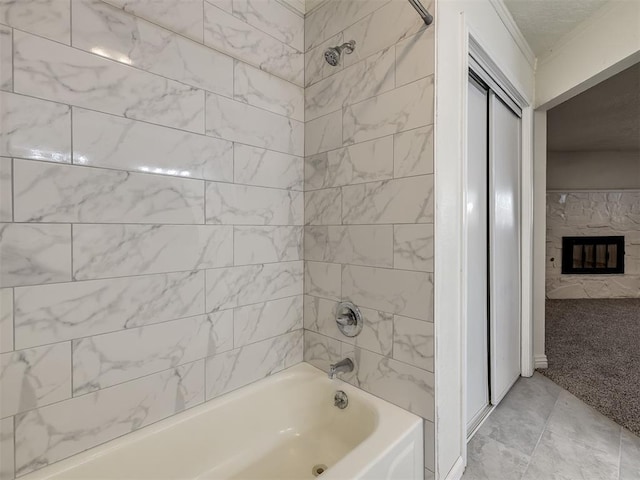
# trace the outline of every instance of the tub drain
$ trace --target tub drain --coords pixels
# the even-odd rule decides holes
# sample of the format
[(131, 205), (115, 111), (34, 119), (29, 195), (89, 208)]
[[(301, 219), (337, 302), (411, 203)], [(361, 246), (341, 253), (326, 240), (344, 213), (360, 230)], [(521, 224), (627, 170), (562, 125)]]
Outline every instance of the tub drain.
[(316, 464), (312, 469), (312, 474), (316, 477), (320, 476), (321, 474), (327, 470), (327, 466), (323, 464)]

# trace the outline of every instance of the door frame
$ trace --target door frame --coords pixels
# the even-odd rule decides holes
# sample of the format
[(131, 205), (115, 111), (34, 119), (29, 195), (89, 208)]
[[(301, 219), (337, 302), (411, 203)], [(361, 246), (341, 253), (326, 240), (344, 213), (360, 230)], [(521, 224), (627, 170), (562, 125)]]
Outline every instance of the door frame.
[[(436, 153), (436, 238), (435, 242), (436, 258), (435, 302), (436, 308), (436, 375), (455, 375), (446, 380), (436, 381), (436, 415), (438, 419), (446, 416), (449, 423), (453, 420), (450, 409), (445, 407), (446, 412), (441, 416), (438, 411), (447, 396), (456, 391), (459, 401), (457, 408), (456, 432), (446, 433), (439, 427), (443, 426), (436, 421), (436, 438), (437, 478), (455, 479), (460, 478), (467, 462), (466, 361), (466, 321), (467, 293), (465, 284), (467, 259), (465, 254), (467, 245), (466, 198), (467, 186), (465, 180), (467, 172), (467, 82), (471, 56), (511, 98), (522, 111), (521, 178), (521, 328), (521, 375), (530, 377), (534, 372), (533, 351), (532, 303), (533, 233), (533, 98), (528, 98), (525, 88), (517, 84), (517, 77), (499, 67), (490, 51), (466, 21), (464, 12), (460, 17), (462, 35), (457, 66), (459, 70), (457, 85), (440, 86), (439, 95), (453, 95), (460, 99), (460, 109), (454, 116), (458, 119), (455, 123), (456, 136), (461, 141), (455, 146), (462, 163), (446, 162)], [(438, 332), (439, 318), (444, 314), (439, 312), (445, 302), (457, 301), (459, 320), (456, 344), (452, 342), (455, 328), (443, 339)], [(449, 259), (453, 257), (460, 260), (458, 273), (452, 273), (456, 278), (446, 275), (446, 280), (439, 281), (442, 270), (438, 259)], [(441, 122), (436, 122), (436, 149), (439, 141), (445, 141), (446, 130), (454, 129), (454, 124), (447, 121), (444, 129)], [(439, 183), (459, 185), (460, 190), (455, 197), (437, 188)], [(450, 469), (439, 463), (456, 458), (452, 450), (454, 443), (458, 443), (460, 455)], [(451, 364), (453, 352), (442, 351), (453, 346), (458, 360), (457, 369)], [(457, 284), (457, 292), (444, 292), (443, 284)], [(458, 227), (442, 228), (442, 222), (459, 222)], [(454, 206), (459, 209), (454, 215), (451, 210)]]

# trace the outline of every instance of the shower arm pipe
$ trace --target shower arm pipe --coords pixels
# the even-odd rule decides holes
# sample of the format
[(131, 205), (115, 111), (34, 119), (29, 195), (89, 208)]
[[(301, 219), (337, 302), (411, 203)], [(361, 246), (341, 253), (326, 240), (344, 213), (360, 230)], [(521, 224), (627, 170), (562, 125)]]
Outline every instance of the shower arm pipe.
[(415, 9), (423, 20), (426, 25), (431, 25), (433, 21), (433, 17), (421, 3), (420, 0), (408, 0), (409, 2)]

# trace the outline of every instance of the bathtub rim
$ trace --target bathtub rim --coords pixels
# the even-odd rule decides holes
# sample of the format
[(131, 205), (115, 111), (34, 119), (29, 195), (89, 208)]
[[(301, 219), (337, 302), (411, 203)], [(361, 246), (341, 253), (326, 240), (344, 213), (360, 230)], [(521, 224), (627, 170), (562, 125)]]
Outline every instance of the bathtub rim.
[[(115, 438), (16, 478), (16, 480), (47, 480), (74, 468), (87, 463), (170, 428), (233, 402), (237, 399), (254, 394), (272, 383), (290, 378), (310, 376), (327, 378), (326, 372), (306, 362), (300, 362), (276, 373), (160, 420), (132, 432), (127, 433)], [(422, 429), (423, 420), (418, 416), (340, 379), (334, 379), (332, 388), (343, 390), (349, 395), (360, 397), (361, 401), (371, 405), (377, 415), (376, 424), (372, 432), (342, 458), (329, 468), (324, 476), (327, 480), (345, 478), (345, 475), (359, 475), (369, 469), (381, 458), (388, 453), (411, 434), (417, 428)], [(393, 435), (380, 435), (382, 429), (392, 431)]]

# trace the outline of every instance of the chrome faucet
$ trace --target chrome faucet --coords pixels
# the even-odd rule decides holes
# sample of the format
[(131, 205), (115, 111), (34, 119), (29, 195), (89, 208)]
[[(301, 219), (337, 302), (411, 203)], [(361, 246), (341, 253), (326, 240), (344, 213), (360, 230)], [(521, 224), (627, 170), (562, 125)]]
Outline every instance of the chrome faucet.
[(331, 364), (329, 370), (328, 375), (330, 379), (334, 379), (338, 373), (343, 373), (352, 372), (354, 369), (354, 363), (350, 358), (346, 358), (334, 364)]

